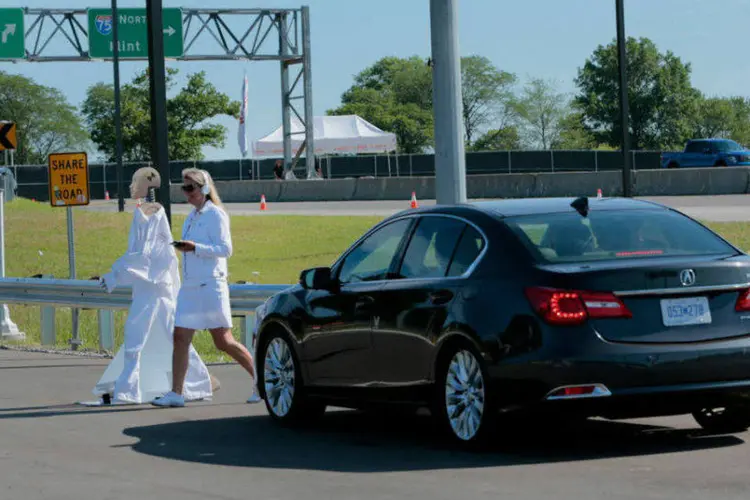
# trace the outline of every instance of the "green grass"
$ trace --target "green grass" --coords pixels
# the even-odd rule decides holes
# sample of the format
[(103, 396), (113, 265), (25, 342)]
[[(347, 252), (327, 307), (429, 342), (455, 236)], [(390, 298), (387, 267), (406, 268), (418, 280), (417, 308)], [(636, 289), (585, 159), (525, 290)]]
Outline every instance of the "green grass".
[[(330, 265), (350, 243), (382, 217), (344, 216), (327, 217), (264, 215), (260, 216), (233, 216), (231, 220), (234, 254), (229, 260), (230, 281), (234, 282), (242, 280), (271, 284), (295, 283), (301, 270), (308, 267)], [(50, 274), (57, 278), (69, 278), (67, 245), (66, 210), (18, 198), (5, 207), (6, 277), (27, 277), (39, 273)], [(76, 262), (77, 278), (85, 279), (108, 272), (112, 262), (125, 251), (132, 215), (129, 213), (100, 213), (74, 208)], [(26, 345), (40, 345), (40, 307), (10, 305), (11, 318), (27, 336)], [(97, 311), (80, 311), (79, 337), (83, 343), (81, 350), (98, 350)], [(68, 348), (72, 333), (71, 309), (58, 309), (56, 315), (57, 347)], [(195, 336), (195, 346), (205, 359), (212, 362), (230, 360), (214, 349), (208, 333), (201, 333)], [(121, 345), (126, 311), (118, 312), (115, 319), (116, 332), (115, 345)], [(179, 238), (184, 217), (173, 213), (172, 224), (175, 238)], [(235, 318), (234, 334), (239, 339), (239, 319)]]
[[(260, 216), (232, 216), (234, 254), (229, 263), (230, 281), (255, 280), (254, 272), (260, 273), (256, 280), (265, 284), (294, 283), (303, 268), (331, 264), (348, 245), (382, 217), (356, 216), (284, 216), (271, 214)], [(6, 275), (10, 277), (25, 277), (40, 273), (51, 274), (58, 278), (69, 278), (65, 210), (17, 198), (5, 207), (6, 231)], [(132, 213), (100, 213), (77, 209), (74, 213), (77, 275), (80, 280), (107, 272), (111, 263), (125, 251)], [(40, 345), (40, 316), (38, 307), (10, 305), (11, 318), (27, 336), (26, 345)], [(744, 250), (750, 250), (750, 223), (709, 223), (710, 227)], [(81, 311), (79, 333), (85, 350), (98, 350), (97, 311)], [(68, 348), (72, 332), (70, 309), (58, 309), (56, 317), (58, 348)], [(208, 334), (202, 333), (196, 336), (195, 346), (207, 362), (230, 361), (215, 350)], [(126, 312), (116, 313), (116, 347), (121, 344)], [(175, 237), (179, 237), (184, 217), (174, 213), (172, 224)], [(239, 320), (235, 320), (234, 334), (239, 339)]]

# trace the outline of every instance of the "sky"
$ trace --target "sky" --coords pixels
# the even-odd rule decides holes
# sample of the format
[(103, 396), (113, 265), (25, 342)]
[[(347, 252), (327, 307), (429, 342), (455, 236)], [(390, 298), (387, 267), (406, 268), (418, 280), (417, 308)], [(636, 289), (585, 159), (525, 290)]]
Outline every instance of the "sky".
[[(459, 7), (459, 49), (462, 56), (483, 55), (500, 69), (516, 74), (521, 85), (533, 76), (556, 80), (560, 91), (573, 93), (576, 73), (597, 46), (612, 42), (616, 35), (614, 0), (457, 0)], [(310, 6), (313, 97), (313, 112), (317, 116), (339, 105), (341, 94), (351, 86), (354, 75), (384, 56), (406, 57), (416, 55), (426, 58), (430, 53), (429, 0), (309, 0), (303, 3), (286, 0), (263, 1), (215, 0), (211, 8), (296, 8)], [(628, 36), (650, 37), (661, 51), (670, 50), (692, 66), (692, 84), (708, 96), (749, 95), (750, 67), (746, 50), (747, 26), (750, 21), (750, 0), (625, 0), (625, 29)], [(180, 69), (180, 84), (188, 74), (204, 70), (214, 86), (235, 100), (240, 100), (243, 74), (248, 75), (248, 143), (268, 134), (281, 125), (281, 95), (279, 62), (267, 61), (169, 61), (166, 65)], [(33, 78), (38, 83), (59, 88), (73, 105), (80, 106), (88, 87), (99, 82), (111, 83), (113, 78), (112, 64), (108, 62), (20, 63), (0, 62), (3, 70)], [(214, 119), (228, 128), (226, 147), (205, 149), (206, 159), (232, 159), (241, 157), (237, 137), (238, 121), (229, 117)], [(29, 8), (69, 8), (110, 7), (110, 1), (76, 0), (25, 0)], [(125, 83), (147, 66), (146, 61), (120, 63), (121, 82)], [(164, 0), (164, 7), (205, 8), (205, 0)], [(119, 0), (118, 7), (145, 7), (145, 1)], [(14, 7), (8, 1), (2, 7)]]

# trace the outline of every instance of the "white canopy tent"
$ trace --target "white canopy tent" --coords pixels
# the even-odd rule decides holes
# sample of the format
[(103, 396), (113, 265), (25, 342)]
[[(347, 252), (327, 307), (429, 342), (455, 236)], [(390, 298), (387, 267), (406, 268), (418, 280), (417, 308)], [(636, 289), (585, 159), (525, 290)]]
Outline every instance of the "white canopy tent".
[[(316, 156), (339, 154), (384, 153), (396, 151), (397, 145), (396, 135), (382, 130), (356, 115), (343, 115), (339, 116), (315, 116), (313, 122), (314, 151)], [(253, 142), (253, 157), (258, 158), (283, 156), (283, 130), (281, 126), (272, 133)], [(304, 139), (304, 128), (297, 117), (291, 117), (291, 140), (292, 156), (300, 147)]]

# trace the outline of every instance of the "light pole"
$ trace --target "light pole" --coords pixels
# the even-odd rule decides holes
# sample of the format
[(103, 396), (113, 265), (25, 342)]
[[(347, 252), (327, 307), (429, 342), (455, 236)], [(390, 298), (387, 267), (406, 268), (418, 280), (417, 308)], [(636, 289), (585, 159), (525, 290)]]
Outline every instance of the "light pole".
[(465, 156), (460, 57), (458, 38), (458, 0), (430, 0), (432, 61), (435, 152), (435, 172), (436, 200), (437, 204), (454, 204), (466, 202)]
[(622, 144), (623, 166), (622, 176), (623, 180), (623, 197), (632, 197), (631, 169), (632, 171), (632, 157), (630, 149), (629, 116), (628, 87), (626, 49), (626, 42), (624, 24), (624, 0), (615, 0), (616, 4), (617, 36), (619, 76), (621, 125), (622, 131)]

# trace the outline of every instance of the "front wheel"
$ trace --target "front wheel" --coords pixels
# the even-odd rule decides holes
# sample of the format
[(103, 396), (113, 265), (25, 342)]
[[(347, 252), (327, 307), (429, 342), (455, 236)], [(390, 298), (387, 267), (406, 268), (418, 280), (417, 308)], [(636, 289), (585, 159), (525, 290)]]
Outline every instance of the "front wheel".
[(311, 401), (306, 397), (298, 361), (286, 336), (280, 332), (274, 332), (264, 343), (260, 382), (263, 387), (265, 405), (271, 417), (276, 421), (287, 424), (300, 423), (321, 415), (325, 412), (325, 404)]
[(710, 432), (723, 433), (740, 433), (746, 431), (750, 426), (750, 411), (747, 407), (733, 406), (718, 408), (704, 408), (692, 413), (693, 417), (702, 428)]
[(483, 440), (489, 433), (494, 422), (493, 415), (492, 399), (489, 394), (487, 375), (478, 355), (471, 349), (463, 345), (453, 347), (443, 358), (437, 369), (434, 408), (434, 415), (440, 420), (439, 424), (456, 441), (463, 444), (476, 444)]

